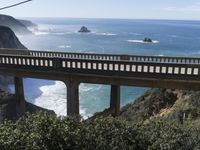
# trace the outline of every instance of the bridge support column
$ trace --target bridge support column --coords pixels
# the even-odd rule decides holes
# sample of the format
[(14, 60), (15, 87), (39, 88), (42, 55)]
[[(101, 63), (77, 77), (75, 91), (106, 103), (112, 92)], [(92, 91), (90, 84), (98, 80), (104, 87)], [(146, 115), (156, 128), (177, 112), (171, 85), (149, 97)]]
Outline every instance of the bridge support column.
[(19, 110), (20, 115), (23, 115), (24, 114), (26, 110), (26, 106), (24, 94), (23, 82), (23, 78), (19, 77), (14, 77), (15, 91), (15, 93), (17, 97), (17, 106)]
[(110, 102), (110, 109), (113, 116), (115, 116), (119, 115), (120, 111), (120, 86), (118, 85), (111, 85), (111, 89)]
[(74, 115), (79, 115), (79, 84), (78, 82), (70, 81), (66, 83), (67, 87), (67, 115), (73, 116)]

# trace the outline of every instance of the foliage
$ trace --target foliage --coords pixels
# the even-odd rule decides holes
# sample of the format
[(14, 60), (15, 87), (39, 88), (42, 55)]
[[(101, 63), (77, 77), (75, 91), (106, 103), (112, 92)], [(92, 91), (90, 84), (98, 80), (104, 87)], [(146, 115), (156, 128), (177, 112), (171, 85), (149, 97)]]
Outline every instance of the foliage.
[(161, 109), (169, 108), (172, 106), (173, 106), (177, 99), (177, 95), (173, 93), (173, 91), (172, 90), (160, 89), (153, 89), (149, 90), (144, 94), (137, 99), (134, 103), (126, 105), (127, 106), (123, 107), (120, 115), (121, 117), (131, 121), (143, 121), (147, 120), (160, 112)]
[(98, 149), (96, 150), (109, 149), (113, 150), (124, 149), (141, 149), (142, 144), (142, 140), (138, 139), (137, 132), (137, 127), (131, 126), (122, 121), (109, 117), (105, 119), (101, 118), (93, 120), (88, 120), (84, 121), (79, 117), (73, 117), (57, 118), (56, 116), (52, 116), (45, 113), (38, 113), (34, 115), (28, 114), (24, 117), (19, 120), (15, 123), (10, 122), (6, 120), (0, 127), (0, 149), (12, 150), (17, 149), (32, 149), (37, 150), (41, 149), (50, 150), (58, 149), (77, 150), (91, 150)]
[(188, 122), (184, 125), (158, 118), (145, 123), (128, 122), (120, 119), (111, 117), (83, 120), (79, 117), (65, 117), (63, 118), (49, 115), (45, 113), (38, 113), (34, 115), (28, 114), (15, 123), (7, 121), (0, 125), (0, 149), (13, 150), (52, 150), (81, 150), (130, 150), (161, 150), (182, 150), (199, 149), (200, 138), (199, 135), (200, 132), (199, 121), (192, 124)]

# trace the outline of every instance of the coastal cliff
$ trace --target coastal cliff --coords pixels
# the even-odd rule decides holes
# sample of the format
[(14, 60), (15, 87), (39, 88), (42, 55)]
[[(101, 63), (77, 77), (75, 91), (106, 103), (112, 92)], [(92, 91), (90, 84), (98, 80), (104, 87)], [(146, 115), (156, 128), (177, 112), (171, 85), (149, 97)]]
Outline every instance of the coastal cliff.
[[(0, 26), (0, 48), (5, 48), (20, 49), (28, 49), (22, 44), (21, 43), (13, 31), (8, 27), (4, 26)], [(3, 86), (5, 87), (9, 84), (13, 83), (13, 78), (6, 76), (0, 75), (0, 79), (1, 87)]]
[(0, 14), (0, 26), (6, 26), (8, 27), (17, 34), (32, 34), (32, 32), (27, 29), (26, 25), (23, 24), (23, 22), (21, 22), (18, 20), (10, 16), (6, 15)]
[[(15, 121), (20, 118), (18, 108), (16, 107), (16, 103), (17, 99), (15, 95), (5, 91), (1, 89), (6, 89), (8, 85), (13, 83), (13, 77), (11, 77), (0, 75), (0, 117), (0, 123), (4, 121), (5, 119)], [(0, 48), (4, 48), (21, 49), (27, 49), (19, 40), (15, 34), (9, 27), (1, 26), (0, 27)], [(26, 104), (27, 112), (32, 113), (40, 111), (46, 112), (50, 114), (55, 114), (53, 111), (41, 108), (30, 103), (26, 102)]]
[(0, 26), (0, 48), (6, 48), (21, 49), (27, 49), (24, 45), (20, 43), (19, 39), (18, 39), (13, 31), (8, 27), (4, 26)]

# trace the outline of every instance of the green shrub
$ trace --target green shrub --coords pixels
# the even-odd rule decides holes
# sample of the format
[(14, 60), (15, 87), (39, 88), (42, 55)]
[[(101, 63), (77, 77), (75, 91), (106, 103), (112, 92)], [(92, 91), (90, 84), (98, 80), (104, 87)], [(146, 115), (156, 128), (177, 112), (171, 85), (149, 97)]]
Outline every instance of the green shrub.
[(57, 149), (78, 150), (101, 150), (106, 149), (112, 150), (131, 149), (142, 149), (141, 139), (137, 139), (137, 128), (129, 125), (125, 122), (112, 118), (100, 118), (93, 120), (89, 120), (83, 121), (78, 117), (72, 117), (58, 118), (55, 116), (51, 116), (47, 114), (38, 113), (34, 115), (27, 115), (15, 123), (9, 122), (4, 122), (0, 127), (0, 149), (33, 149), (35, 150), (40, 149), (53, 150)]
[(38, 113), (34, 115), (27, 114), (15, 123), (7, 121), (0, 125), (0, 149), (11, 150), (74, 150), (175, 150), (183, 150), (198, 149), (199, 147), (198, 143), (200, 142), (198, 134), (200, 130), (196, 123), (195, 129), (194, 127), (189, 125), (183, 125), (167, 120), (159, 119), (155, 119), (146, 123), (139, 123), (129, 122), (115, 118), (110, 117), (104, 118), (98, 118), (91, 120), (83, 120), (79, 117), (64, 117), (62, 118), (41, 113)]
[(150, 150), (158, 150), (156, 149), (163, 150), (189, 150), (191, 149), (192, 150), (194, 146), (193, 143), (191, 136), (191, 135), (188, 129), (183, 127), (182, 125), (177, 123), (178, 122), (173, 122), (168, 120), (160, 119), (156, 119), (149, 122), (149, 123), (142, 126), (141, 127), (140, 129), (143, 134), (149, 139), (149, 143), (148, 148)]

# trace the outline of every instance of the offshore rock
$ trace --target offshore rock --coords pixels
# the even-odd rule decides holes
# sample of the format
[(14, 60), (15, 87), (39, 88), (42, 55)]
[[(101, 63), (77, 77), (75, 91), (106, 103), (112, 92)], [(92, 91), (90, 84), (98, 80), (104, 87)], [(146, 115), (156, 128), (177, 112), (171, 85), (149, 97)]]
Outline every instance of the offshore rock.
[(77, 32), (87, 33), (92, 31), (88, 30), (88, 28), (84, 26), (82, 26), (80, 30)]
[(144, 42), (152, 43), (153, 42), (151, 38), (146, 37), (143, 39), (143, 43)]

